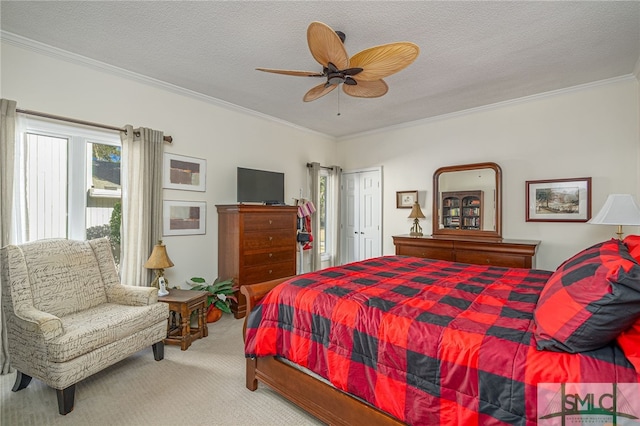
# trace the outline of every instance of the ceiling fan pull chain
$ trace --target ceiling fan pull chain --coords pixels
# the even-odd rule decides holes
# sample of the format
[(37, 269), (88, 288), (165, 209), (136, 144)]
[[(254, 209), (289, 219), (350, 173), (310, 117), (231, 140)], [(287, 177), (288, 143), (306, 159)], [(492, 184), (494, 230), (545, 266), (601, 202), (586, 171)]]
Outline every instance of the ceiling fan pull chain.
[(341, 115), (340, 110), (340, 90), (338, 90), (337, 93), (337, 116), (339, 116)]

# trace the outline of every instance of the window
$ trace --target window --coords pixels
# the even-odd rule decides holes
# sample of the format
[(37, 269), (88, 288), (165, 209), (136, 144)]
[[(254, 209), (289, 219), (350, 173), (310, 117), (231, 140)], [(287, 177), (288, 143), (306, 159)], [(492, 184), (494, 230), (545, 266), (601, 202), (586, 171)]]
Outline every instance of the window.
[(20, 243), (46, 238), (66, 238), (82, 240), (110, 236), (115, 258), (119, 260), (121, 188), (120, 183), (120, 165), (121, 151), (119, 135), (113, 133), (68, 126), (41, 120), (29, 119), (24, 122), (23, 143), (18, 152), (20, 160), (17, 199), (20, 221), (18, 225)]

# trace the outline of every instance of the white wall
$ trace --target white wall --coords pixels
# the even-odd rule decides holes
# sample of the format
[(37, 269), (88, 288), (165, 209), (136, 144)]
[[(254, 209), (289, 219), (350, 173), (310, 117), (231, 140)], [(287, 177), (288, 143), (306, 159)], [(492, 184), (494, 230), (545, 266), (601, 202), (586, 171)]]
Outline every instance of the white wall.
[(300, 188), (307, 188), (307, 162), (316, 161), (327, 165), (336, 164), (336, 142), (331, 138), (247, 113), (114, 74), (105, 70), (45, 55), (2, 41), (0, 96), (17, 101), (19, 108), (44, 112), (117, 126), (131, 124), (135, 127), (148, 127), (163, 131), (173, 137), (173, 144), (164, 148), (167, 152), (207, 159), (206, 192), (164, 190), (164, 198), (171, 200), (195, 200), (207, 202), (206, 235), (164, 237), (168, 253), (176, 266), (165, 271), (172, 287), (190, 277), (198, 275), (212, 280), (217, 274), (217, 219), (216, 204), (236, 203), (236, 166), (285, 172), (285, 196), (288, 203), (295, 197), (299, 197)]
[[(394, 254), (391, 236), (408, 232), (411, 225), (407, 210), (395, 208), (395, 191), (419, 189), (420, 202), (427, 219), (421, 223), (427, 234), (431, 227), (432, 174), (440, 166), (489, 161), (497, 162), (503, 169), (503, 234), (504, 238), (541, 240), (537, 267), (553, 270), (561, 261), (587, 245), (615, 236), (613, 227), (573, 223), (525, 223), (525, 181), (530, 180), (592, 176), (593, 180), (593, 214), (598, 211), (609, 193), (618, 192), (639, 195), (640, 119), (638, 79), (628, 78), (508, 103), (341, 140), (337, 143), (330, 138), (135, 80), (115, 75), (93, 66), (60, 59), (2, 41), (0, 97), (17, 100), (19, 107), (114, 125), (130, 124), (158, 129), (175, 138), (166, 151), (207, 159), (207, 193), (165, 190), (165, 200), (207, 200), (207, 234), (202, 236), (165, 237), (169, 254), (176, 265), (165, 273), (173, 285), (191, 276), (215, 277), (217, 270), (217, 216), (214, 205), (235, 202), (235, 167), (240, 166), (286, 172), (286, 199), (297, 197), (300, 189), (306, 185), (306, 162), (318, 161), (322, 164), (340, 164), (345, 171), (383, 166), (383, 254)], [(627, 227), (627, 232), (639, 233), (639, 228)]]
[[(638, 182), (639, 128), (638, 81), (632, 77), (502, 104), (450, 116), (341, 140), (338, 145), (338, 155), (344, 170), (374, 166), (384, 166), (383, 254), (395, 253), (391, 235), (408, 233), (411, 223), (407, 211), (394, 208), (396, 191), (419, 189), (420, 202), (427, 217), (422, 224), (426, 235), (431, 231), (432, 177), (435, 170), (443, 166), (490, 161), (500, 164), (503, 174), (503, 238), (541, 240), (537, 261), (537, 268), (554, 269), (565, 259), (586, 246), (615, 236), (615, 227), (577, 223), (542, 223), (525, 221), (525, 181), (532, 180), (583, 177), (592, 177), (592, 208), (595, 216), (609, 193), (630, 193), (638, 198), (640, 188)], [(639, 233), (638, 227), (625, 227), (627, 232)]]

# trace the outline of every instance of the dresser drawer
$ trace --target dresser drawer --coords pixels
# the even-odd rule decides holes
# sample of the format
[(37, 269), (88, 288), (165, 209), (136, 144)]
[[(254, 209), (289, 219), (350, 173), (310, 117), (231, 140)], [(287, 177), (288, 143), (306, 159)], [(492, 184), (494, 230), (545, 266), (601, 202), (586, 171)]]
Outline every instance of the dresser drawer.
[(285, 250), (271, 250), (254, 253), (246, 254), (243, 257), (243, 266), (248, 267), (262, 265), (267, 265), (280, 262), (291, 262), (295, 263), (296, 251), (289, 249)]
[(243, 285), (251, 284), (294, 275), (296, 274), (295, 263), (289, 262), (281, 262), (272, 264), (252, 267), (243, 268), (240, 274), (240, 283)]
[(519, 268), (535, 268), (535, 257), (539, 241), (519, 240), (513, 240), (503, 239), (498, 241), (488, 240), (435, 237), (415, 237), (404, 235), (392, 236), (397, 255), (405, 255), (474, 264)]
[(253, 231), (268, 232), (269, 230), (282, 229), (286, 229), (290, 232), (295, 232), (296, 226), (295, 217), (290, 214), (274, 214), (266, 215), (258, 213), (247, 213), (242, 216), (243, 227), (245, 232), (255, 232)]
[(527, 260), (524, 256), (504, 254), (505, 253), (495, 253), (476, 251), (457, 250), (455, 253), (455, 260), (456, 262), (503, 267), (526, 268), (531, 266), (527, 266)]
[(399, 255), (411, 256), (423, 258), (427, 258), (452, 261), (454, 259), (453, 250), (450, 248), (444, 248), (424, 247), (404, 245), (396, 245), (396, 254)]
[(250, 232), (245, 233), (242, 244), (244, 250), (251, 250), (275, 248), (292, 247), (295, 243), (295, 233), (287, 229), (285, 230), (275, 230), (267, 232)]

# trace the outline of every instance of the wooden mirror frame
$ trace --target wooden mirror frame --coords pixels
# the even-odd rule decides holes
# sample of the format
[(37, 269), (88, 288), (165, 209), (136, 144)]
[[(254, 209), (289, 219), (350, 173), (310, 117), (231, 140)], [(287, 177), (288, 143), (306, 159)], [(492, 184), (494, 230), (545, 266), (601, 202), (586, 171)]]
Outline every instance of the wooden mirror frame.
[[(499, 165), (492, 162), (479, 163), (441, 167), (434, 172), (433, 180), (432, 237), (453, 237), (490, 240), (502, 240), (502, 193), (501, 189), (502, 173)], [(440, 229), (440, 208), (441, 196), (439, 188), (439, 178), (444, 173), (476, 170), (479, 169), (492, 169), (495, 173), (495, 231), (479, 230), (445, 229)]]

